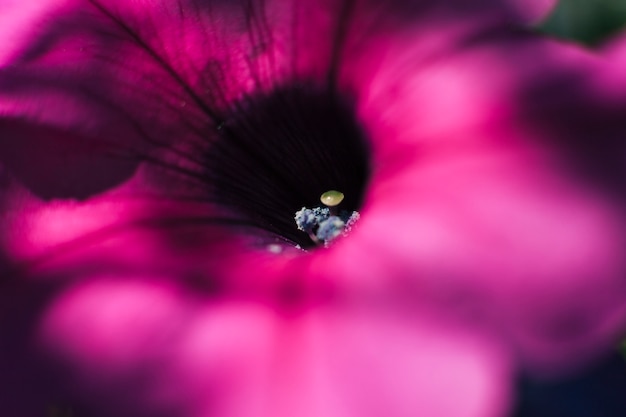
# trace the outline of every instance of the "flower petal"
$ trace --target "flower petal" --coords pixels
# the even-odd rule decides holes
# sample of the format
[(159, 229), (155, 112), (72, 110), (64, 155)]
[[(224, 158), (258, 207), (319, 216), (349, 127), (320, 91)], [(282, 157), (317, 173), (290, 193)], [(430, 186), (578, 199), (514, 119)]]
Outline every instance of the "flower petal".
[(439, 306), (447, 314), (456, 311), (464, 318), (487, 317), (512, 343), (526, 365), (538, 371), (557, 372), (580, 366), (617, 343), (626, 323), (626, 266), (623, 255), (625, 241), (623, 137), (626, 131), (623, 115), (626, 93), (623, 82), (610, 82), (608, 75), (615, 62), (574, 47), (557, 44), (526, 34), (495, 30), (465, 37), (466, 43), (448, 42), (445, 52), (423, 59), (424, 36), (414, 42), (406, 31), (377, 45), (381, 54), (364, 58), (375, 67), (355, 60), (356, 76), (348, 77), (361, 93), (359, 111), (374, 144), (376, 171), (359, 227), (338, 249), (314, 262), (316, 270), (342, 274), (352, 287), (371, 285), (372, 298), (392, 299), (412, 287), (411, 297)]
[[(290, 80), (312, 78), (325, 82), (342, 62), (342, 46), (349, 37), (354, 42), (367, 42), (369, 31), (358, 29), (373, 24), (413, 26), (420, 21), (466, 18), (468, 14), (507, 14), (508, 3), (484, 0), (468, 2), (408, 2), (399, 0), (383, 6), (364, 1), (295, 2), (290, 0), (224, 2), (187, 0), (168, 5), (155, 1), (132, 3), (109, 0), (75, 0), (66, 2), (51, 1), (25, 6), (4, 1), (0, 53), (0, 115), (3, 121), (3, 137), (12, 142), (5, 154), (16, 156), (16, 141), (29, 148), (36, 148), (60, 135), (65, 137), (62, 151), (52, 147), (42, 154), (42, 165), (36, 168), (20, 163), (18, 177), (42, 197), (83, 197), (99, 192), (120, 182), (132, 172), (132, 163), (112, 161), (110, 154), (137, 161), (157, 148), (161, 151), (172, 147), (172, 140), (204, 146), (211, 135), (208, 126), (218, 126), (221, 121), (220, 111), (247, 92), (267, 90)], [(87, 158), (94, 162), (97, 180), (82, 166)], [(82, 184), (70, 188), (71, 177), (80, 177)]]
[[(62, 401), (77, 412), (92, 415), (113, 415), (132, 410), (136, 416), (150, 415), (260, 417), (314, 416), (345, 417), (354, 415), (404, 417), (419, 414), (465, 417), (494, 417), (504, 415), (509, 406), (510, 370), (506, 356), (488, 340), (444, 324), (404, 316), (398, 311), (379, 311), (353, 306), (325, 304), (286, 316), (279, 314), (269, 304), (234, 300), (206, 303), (174, 286), (165, 284), (157, 277), (101, 276), (65, 289), (45, 305), (36, 327), (36, 345), (66, 370), (65, 384), (48, 393), (51, 401)], [(26, 398), (15, 407), (33, 408), (34, 398)]]
[(547, 16), (554, 8), (558, 2), (557, 0), (509, 0), (515, 10), (524, 18), (531, 22), (536, 22)]

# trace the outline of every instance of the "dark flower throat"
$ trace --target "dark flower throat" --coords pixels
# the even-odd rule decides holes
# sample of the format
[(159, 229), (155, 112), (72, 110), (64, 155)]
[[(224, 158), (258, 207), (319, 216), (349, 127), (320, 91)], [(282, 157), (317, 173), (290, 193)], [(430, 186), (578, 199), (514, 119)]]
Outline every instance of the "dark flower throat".
[(332, 91), (320, 91), (307, 87), (299, 86), (274, 90), (271, 94), (244, 99), (236, 104), (218, 128), (218, 137), (206, 154), (207, 182), (212, 187), (211, 194), (222, 207), (275, 238), (306, 248), (315, 246), (307, 234), (297, 229), (293, 215), (303, 207), (320, 207), (320, 195), (329, 190), (339, 190), (346, 195), (338, 209), (348, 211), (359, 210), (369, 173), (368, 147), (350, 106)]

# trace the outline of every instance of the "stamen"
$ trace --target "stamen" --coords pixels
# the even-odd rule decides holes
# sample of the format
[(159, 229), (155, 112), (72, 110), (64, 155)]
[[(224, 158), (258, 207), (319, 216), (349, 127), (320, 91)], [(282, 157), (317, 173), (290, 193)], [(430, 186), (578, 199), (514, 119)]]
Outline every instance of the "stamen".
[(320, 223), (317, 231), (316, 236), (319, 240), (325, 242), (329, 242), (333, 240), (337, 237), (342, 234), (345, 224), (338, 216), (332, 216)]
[(322, 222), (330, 217), (330, 210), (327, 208), (323, 208), (317, 207), (312, 209), (308, 209), (302, 206), (302, 209), (298, 211), (294, 217), (299, 230), (307, 232), (311, 231)]
[(344, 210), (337, 215), (336, 208), (344, 198), (344, 194), (335, 190), (331, 190), (322, 194), (320, 199), (327, 207), (316, 207), (312, 209), (303, 207), (295, 214), (294, 219), (299, 230), (306, 232), (315, 244), (328, 247), (330, 243), (340, 235), (347, 235), (361, 216), (356, 210), (351, 213)]

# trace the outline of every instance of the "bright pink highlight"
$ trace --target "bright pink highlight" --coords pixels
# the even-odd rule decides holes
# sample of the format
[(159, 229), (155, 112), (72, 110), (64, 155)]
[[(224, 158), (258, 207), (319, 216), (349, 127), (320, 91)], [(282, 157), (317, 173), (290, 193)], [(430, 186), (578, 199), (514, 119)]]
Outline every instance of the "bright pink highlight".
[[(507, 407), (508, 386), (502, 383), (508, 374), (507, 364), (500, 352), (480, 339), (459, 330), (400, 315), (382, 316), (357, 308), (331, 307), (315, 308), (305, 314), (290, 318), (281, 317), (265, 306), (251, 302), (202, 304), (170, 286), (135, 277), (93, 278), (91, 283), (70, 288), (50, 306), (41, 325), (42, 343), (65, 360), (79, 366), (92, 389), (104, 389), (118, 379), (132, 379), (133, 375), (149, 370), (156, 375), (148, 387), (137, 387), (135, 399), (149, 409), (180, 407), (191, 409), (193, 415), (250, 416), (310, 416), (377, 415), (384, 410), (390, 416), (410, 416), (415, 409), (430, 415), (499, 416)], [(447, 392), (458, 392), (454, 402), (447, 401)]]

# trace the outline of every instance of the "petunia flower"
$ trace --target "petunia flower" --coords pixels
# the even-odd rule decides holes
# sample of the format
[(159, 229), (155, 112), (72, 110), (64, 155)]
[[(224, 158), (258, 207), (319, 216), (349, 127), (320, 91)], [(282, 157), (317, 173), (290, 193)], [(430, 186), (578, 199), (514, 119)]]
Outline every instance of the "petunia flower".
[[(544, 376), (568, 374), (600, 358), (623, 335), (626, 309), (623, 136), (626, 98), (625, 53), (619, 42), (598, 53), (539, 37), (525, 26), (549, 10), (551, 1), (197, 0), (49, 0), (27, 5), (0, 0), (0, 150), (1, 174), (0, 265), (3, 271), (0, 325), (1, 415), (291, 417), (404, 416), (505, 417), (514, 403), (513, 380), (520, 370)], [(359, 217), (350, 231), (321, 246), (293, 220), (297, 212), (321, 210), (320, 194), (337, 189), (346, 197), (338, 207)], [(328, 217), (340, 225), (346, 222), (329, 210)]]

